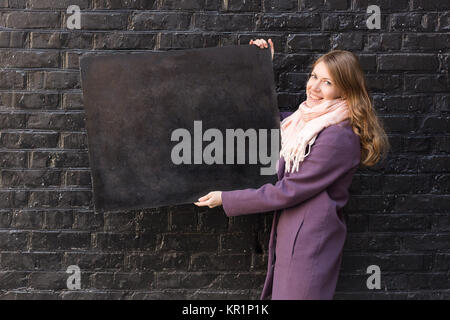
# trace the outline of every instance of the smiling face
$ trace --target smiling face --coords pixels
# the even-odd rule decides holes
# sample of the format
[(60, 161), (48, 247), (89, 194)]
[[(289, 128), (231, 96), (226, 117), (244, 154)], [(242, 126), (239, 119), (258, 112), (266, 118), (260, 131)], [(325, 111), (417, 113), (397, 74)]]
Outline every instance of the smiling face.
[(306, 88), (307, 99), (306, 103), (308, 107), (313, 107), (321, 103), (325, 100), (332, 100), (342, 97), (341, 90), (337, 88), (334, 80), (332, 79), (324, 62), (319, 62), (314, 68), (307, 83)]

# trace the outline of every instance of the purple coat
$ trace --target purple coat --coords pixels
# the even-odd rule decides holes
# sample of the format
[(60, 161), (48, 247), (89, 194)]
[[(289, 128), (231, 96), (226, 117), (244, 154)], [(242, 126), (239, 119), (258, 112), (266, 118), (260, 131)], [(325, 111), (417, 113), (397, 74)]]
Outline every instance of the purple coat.
[[(275, 185), (268, 183), (257, 189), (250, 188), (241, 190), (222, 191), (223, 208), (227, 216), (233, 216), (274, 211), (274, 215), (270, 237), (267, 275), (260, 299), (268, 299), (270, 293), (272, 299), (296, 300), (301, 299), (332, 299), (336, 288), (346, 234), (346, 225), (341, 211), (349, 199), (349, 189), (353, 175), (360, 163), (360, 139), (352, 130), (348, 119), (338, 124), (327, 127), (320, 132), (311, 148), (310, 153), (300, 165), (298, 172), (284, 174), (284, 157), (280, 158), (277, 171), (278, 180)], [(281, 118), (287, 117), (293, 112), (282, 112)]]

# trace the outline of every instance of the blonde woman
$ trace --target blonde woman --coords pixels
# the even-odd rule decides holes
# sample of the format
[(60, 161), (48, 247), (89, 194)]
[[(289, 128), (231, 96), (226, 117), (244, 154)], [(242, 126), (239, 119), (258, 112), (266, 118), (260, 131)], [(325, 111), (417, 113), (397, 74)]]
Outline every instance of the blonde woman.
[[(336, 288), (346, 234), (346, 225), (342, 210), (349, 198), (349, 189), (353, 175), (359, 166), (373, 166), (385, 156), (389, 149), (389, 143), (385, 132), (377, 116), (367, 89), (365, 76), (357, 57), (349, 51), (333, 50), (323, 55), (313, 63), (306, 87), (307, 99), (300, 104), (295, 112), (281, 114), (281, 146), (276, 185), (269, 183), (257, 189), (249, 189), (225, 191), (213, 191), (202, 197), (194, 204), (211, 208), (222, 205), (227, 216), (234, 216), (257, 213), (275, 212), (270, 236), (267, 276), (260, 299), (314, 299), (332, 299)], [(262, 38), (249, 43), (262, 48), (268, 48), (267, 42)], [(269, 39), (269, 43), (273, 58), (274, 43)]]

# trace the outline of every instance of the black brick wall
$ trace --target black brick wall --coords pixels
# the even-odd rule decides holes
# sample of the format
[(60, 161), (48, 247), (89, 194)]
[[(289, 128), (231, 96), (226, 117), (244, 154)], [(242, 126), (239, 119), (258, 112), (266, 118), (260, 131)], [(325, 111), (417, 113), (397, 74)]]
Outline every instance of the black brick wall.
[[(0, 299), (32, 298), (65, 299), (95, 298), (110, 299), (232, 299), (258, 299), (265, 277), (271, 214), (227, 218), (221, 208), (207, 209), (191, 205), (99, 215), (93, 211), (92, 192), (78, 59), (81, 54), (89, 51), (160, 50), (247, 44), (251, 38), (273, 38), (276, 48), (274, 66), (280, 110), (292, 110), (305, 98), (304, 87), (310, 62), (330, 49), (347, 49), (358, 55), (366, 72), (376, 108), (386, 127), (392, 147), (388, 158), (374, 168), (358, 170), (352, 184), (350, 201), (345, 209), (349, 231), (335, 299), (450, 298), (450, 117), (449, 113), (450, 5), (449, 0), (252, 0), (248, 1), (226, 0), (153, 0), (0, 0)], [(66, 27), (68, 5), (78, 5), (82, 10), (81, 30), (71, 30)], [(381, 8), (381, 29), (368, 30), (366, 8), (373, 3)], [(381, 289), (368, 290), (366, 268), (373, 263), (381, 268)], [(67, 290), (68, 265), (78, 265), (81, 270), (81, 290)]]

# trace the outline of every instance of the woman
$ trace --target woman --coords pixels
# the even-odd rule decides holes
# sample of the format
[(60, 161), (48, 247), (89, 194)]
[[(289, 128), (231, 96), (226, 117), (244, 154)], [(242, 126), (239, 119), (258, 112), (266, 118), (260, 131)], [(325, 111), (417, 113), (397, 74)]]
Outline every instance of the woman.
[[(277, 184), (266, 184), (257, 189), (250, 189), (227, 191), (213, 191), (202, 197), (194, 204), (211, 208), (222, 205), (227, 216), (275, 211), (272, 226), (269, 245), (268, 270), (263, 290), (260, 299), (266, 299), (271, 295), (272, 299), (333, 299), (339, 272), (346, 233), (346, 226), (342, 210), (349, 198), (349, 189), (353, 175), (360, 165), (372, 166), (382, 159), (389, 149), (389, 142), (375, 111), (367, 90), (364, 73), (356, 56), (347, 51), (333, 50), (322, 56), (314, 62), (311, 73), (306, 85), (306, 99), (294, 113), (281, 113), (281, 145)], [(268, 48), (266, 40), (259, 39), (249, 42), (262, 48)], [(273, 58), (274, 46), (269, 38)]]

